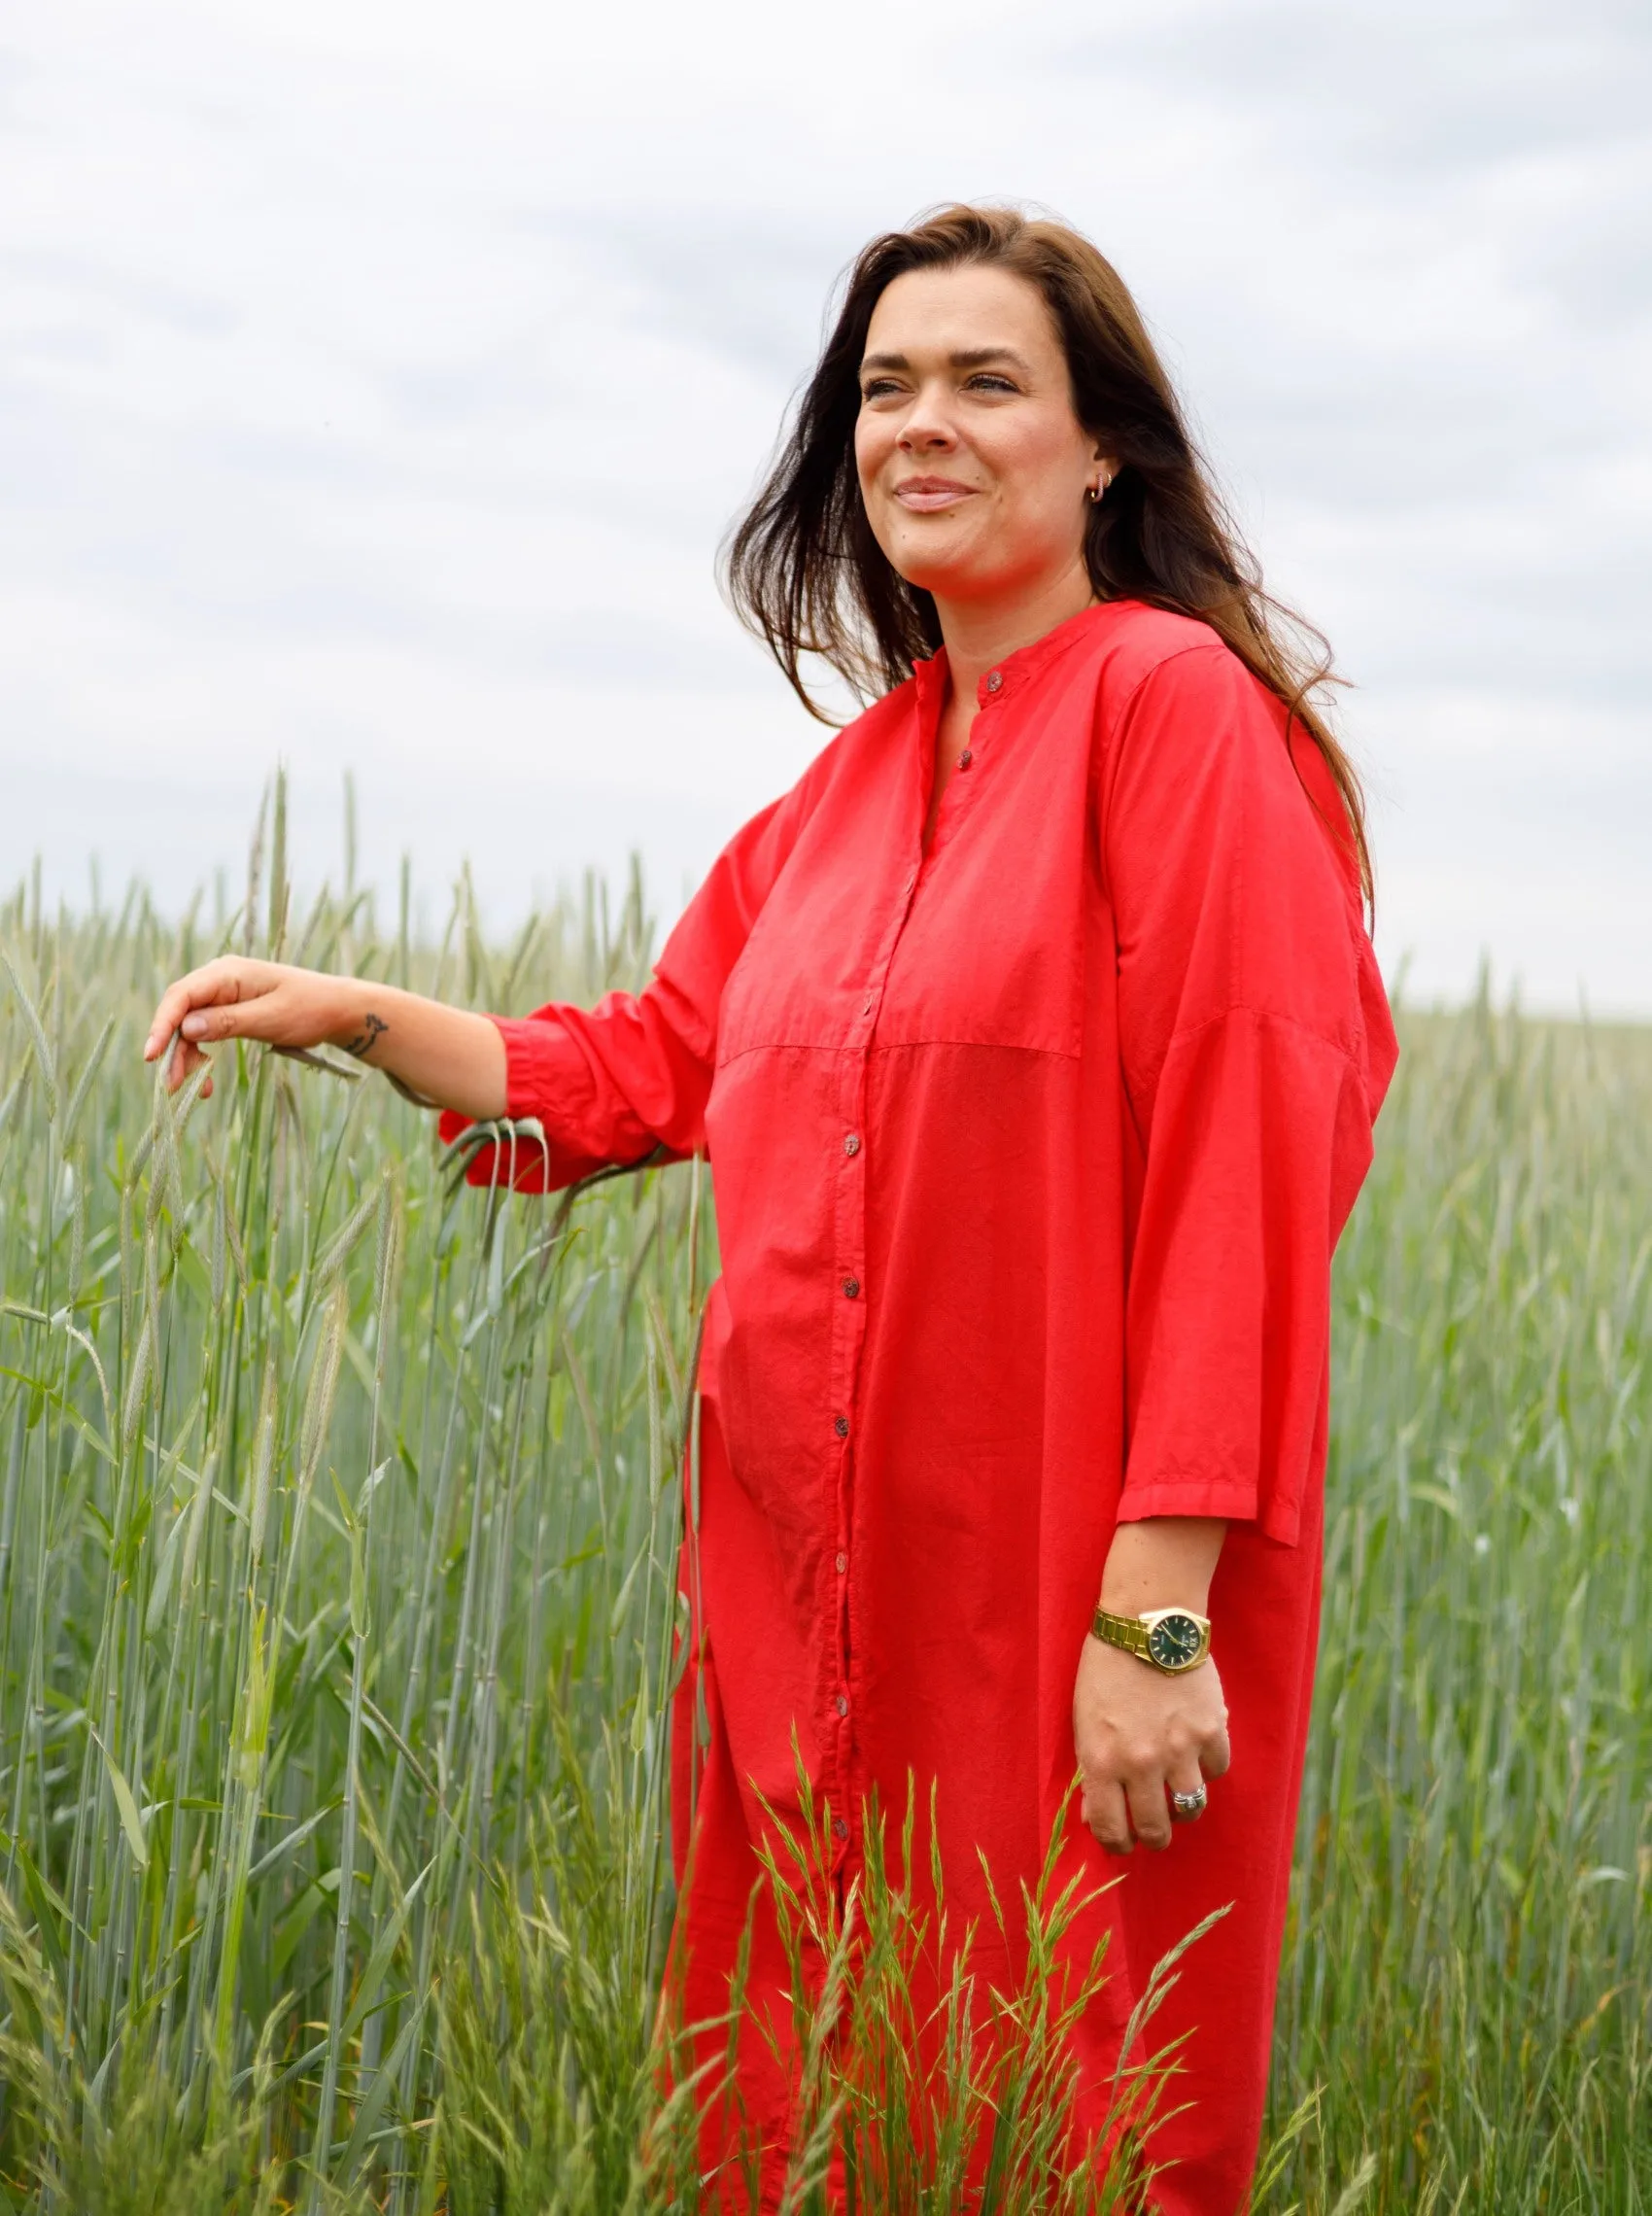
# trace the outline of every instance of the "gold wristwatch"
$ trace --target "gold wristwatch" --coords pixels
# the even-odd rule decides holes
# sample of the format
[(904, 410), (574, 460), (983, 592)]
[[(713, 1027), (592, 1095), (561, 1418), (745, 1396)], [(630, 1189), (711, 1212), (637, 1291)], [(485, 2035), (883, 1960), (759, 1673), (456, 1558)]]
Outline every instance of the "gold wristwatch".
[(1135, 1616), (1115, 1615), (1097, 1607), (1093, 1621), (1093, 1636), (1104, 1643), (1127, 1650), (1164, 1674), (1182, 1674), (1200, 1665), (1210, 1652), (1211, 1627), (1209, 1619), (1183, 1609), (1153, 1610)]

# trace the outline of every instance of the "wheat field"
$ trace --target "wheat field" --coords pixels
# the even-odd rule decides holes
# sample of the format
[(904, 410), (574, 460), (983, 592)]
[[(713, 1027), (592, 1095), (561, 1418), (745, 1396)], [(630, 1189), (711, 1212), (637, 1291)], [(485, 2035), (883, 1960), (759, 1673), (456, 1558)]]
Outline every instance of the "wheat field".
[[(43, 914), (37, 883), (0, 911), (0, 2206), (115, 2216), (319, 2209), (544, 2216), (695, 2207), (694, 2084), (661, 2069), (657, 1997), (671, 1912), (666, 1736), (694, 1327), (716, 1256), (709, 1175), (692, 1163), (604, 1182), (564, 1203), (455, 1190), (428, 1121), (382, 1084), (251, 1050), (221, 1053), (215, 1095), (165, 1100), (138, 1051), (160, 984), (226, 945), (387, 978), (480, 1007), (519, 1009), (639, 981), (653, 938), (639, 887), (561, 900), (502, 948), (485, 943), (465, 883), (439, 944), (350, 882), (295, 910), (277, 787), (241, 903), (200, 901), (179, 926), (135, 890), (119, 911)], [(1339, 1255), (1325, 1625), (1280, 2003), (1273, 2109), (1257, 2212), (1652, 2211), (1652, 1032), (1535, 1022), (1482, 999), (1459, 1014), (1402, 1016), (1403, 1059), (1372, 1175)], [(986, 2207), (1101, 2209), (1123, 2188), (1059, 2177), (1059, 2028), (1028, 1987), (1026, 2083), (974, 2084), (967, 2040), (949, 2052), (945, 2129), (904, 2171), (889, 2155), (926, 2091), (868, 2027), (854, 2082), (822, 2058), (791, 2206), (811, 2209), (834, 2135), (862, 2150), (860, 2207), (944, 2211), (964, 2204), (955, 2152), (988, 2112), (1021, 2117)], [(907, 1907), (887, 1886), (867, 1918), (896, 1932)]]

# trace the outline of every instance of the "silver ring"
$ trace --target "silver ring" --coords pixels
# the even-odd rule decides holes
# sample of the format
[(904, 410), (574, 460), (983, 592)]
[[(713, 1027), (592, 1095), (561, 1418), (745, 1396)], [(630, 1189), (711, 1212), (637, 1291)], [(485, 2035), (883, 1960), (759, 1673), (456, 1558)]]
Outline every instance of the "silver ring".
[(1203, 1783), (1192, 1792), (1172, 1792), (1171, 1797), (1173, 1812), (1178, 1820), (1192, 1821), (1202, 1815), (1208, 1803), (1208, 1792)]

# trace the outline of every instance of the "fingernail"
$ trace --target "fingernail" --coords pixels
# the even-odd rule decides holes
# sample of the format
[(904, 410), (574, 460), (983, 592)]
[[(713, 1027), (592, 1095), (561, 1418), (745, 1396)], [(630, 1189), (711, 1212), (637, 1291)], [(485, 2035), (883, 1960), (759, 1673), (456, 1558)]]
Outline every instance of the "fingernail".
[(205, 1028), (205, 1018), (194, 1015), (185, 1017), (181, 1025), (182, 1032), (185, 1037), (193, 1040), (203, 1035)]

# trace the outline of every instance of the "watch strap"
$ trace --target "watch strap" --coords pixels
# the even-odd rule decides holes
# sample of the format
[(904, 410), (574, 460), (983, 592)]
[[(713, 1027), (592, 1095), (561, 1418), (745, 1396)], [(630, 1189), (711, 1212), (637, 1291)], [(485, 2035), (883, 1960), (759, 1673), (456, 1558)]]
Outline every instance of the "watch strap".
[(1148, 1645), (1148, 1625), (1139, 1617), (1117, 1615), (1097, 1607), (1092, 1625), (1093, 1635), (1102, 1642), (1121, 1648), (1145, 1659), (1151, 1659)]

